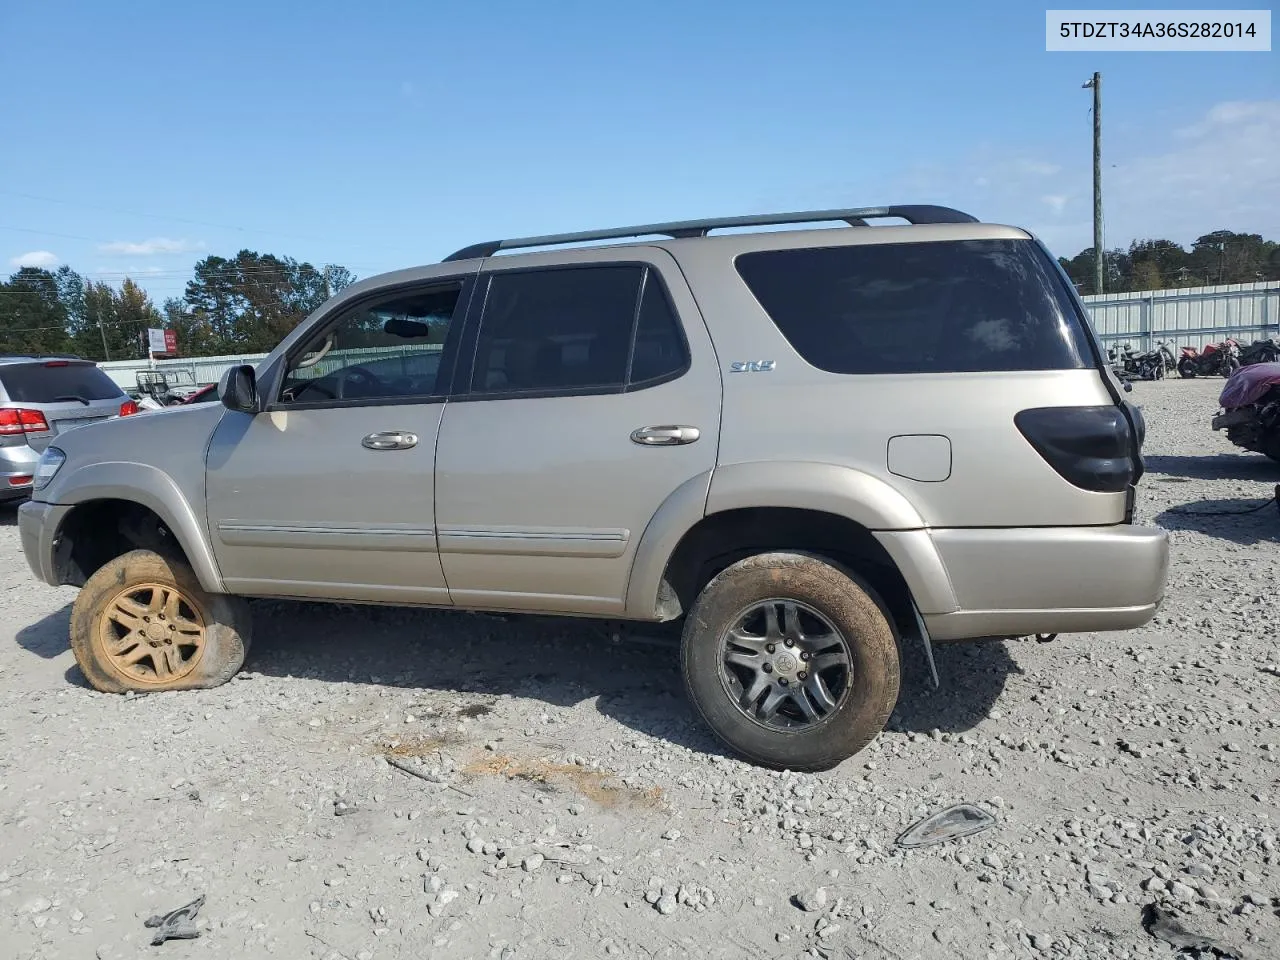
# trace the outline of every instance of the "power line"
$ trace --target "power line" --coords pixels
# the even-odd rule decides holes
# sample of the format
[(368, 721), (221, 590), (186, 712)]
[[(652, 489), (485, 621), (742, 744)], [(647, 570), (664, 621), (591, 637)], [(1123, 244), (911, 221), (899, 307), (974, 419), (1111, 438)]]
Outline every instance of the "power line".
[(177, 217), (97, 204), (76, 200), (70, 200), (4, 190), (0, 190), (0, 195), (12, 196), (35, 201), (94, 209), (126, 215), (171, 222), (213, 227), (247, 233), (257, 233), (321, 243), (332, 243), (332, 241), (313, 237), (269, 230), (265, 230), (182, 217)]
[(0, 230), (7, 230), (38, 235), (58, 237), (66, 239), (72, 239), (105, 244), (113, 242), (87, 236), (71, 234), (0, 224)]

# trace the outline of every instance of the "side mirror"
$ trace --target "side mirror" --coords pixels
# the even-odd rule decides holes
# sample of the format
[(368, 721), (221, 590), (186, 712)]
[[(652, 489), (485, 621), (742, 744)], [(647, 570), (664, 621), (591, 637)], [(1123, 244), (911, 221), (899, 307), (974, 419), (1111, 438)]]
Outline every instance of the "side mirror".
[(229, 368), (221, 377), (218, 388), (218, 397), (226, 408), (243, 413), (255, 414), (259, 412), (255, 373), (254, 368), (248, 364)]

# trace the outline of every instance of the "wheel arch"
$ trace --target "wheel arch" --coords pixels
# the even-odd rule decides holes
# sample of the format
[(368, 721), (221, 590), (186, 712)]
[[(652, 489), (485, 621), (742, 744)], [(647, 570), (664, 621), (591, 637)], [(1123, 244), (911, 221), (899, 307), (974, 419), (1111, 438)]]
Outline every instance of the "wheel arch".
[[(85, 579), (93, 573), (74, 563), (77, 535), (83, 548), (86, 536), (100, 538), (97, 547), (80, 554), (81, 559), (100, 566), (129, 549), (141, 546), (155, 549), (157, 541), (145, 531), (148, 516), (156, 521), (162, 538), (169, 536), (208, 593), (224, 593), (222, 580), (206, 538), (202, 520), (172, 478), (162, 471), (149, 465), (117, 462), (85, 465), (76, 471), (74, 482), (58, 489), (58, 504), (71, 508), (60, 521), (55, 541), (55, 568), (61, 582), (72, 583), (78, 578)], [(122, 533), (122, 524), (129, 528)]]
[(686, 481), (662, 505), (642, 537), (629, 585), (626, 612), (637, 619), (673, 620), (689, 609), (694, 595), (717, 571), (751, 553), (781, 549), (806, 550), (824, 555), (861, 573), (885, 599), (897, 620), (913, 623), (913, 600), (927, 610), (955, 610), (955, 596), (920, 515), (904, 496), (881, 480), (863, 472), (832, 464), (768, 462), (731, 465)]

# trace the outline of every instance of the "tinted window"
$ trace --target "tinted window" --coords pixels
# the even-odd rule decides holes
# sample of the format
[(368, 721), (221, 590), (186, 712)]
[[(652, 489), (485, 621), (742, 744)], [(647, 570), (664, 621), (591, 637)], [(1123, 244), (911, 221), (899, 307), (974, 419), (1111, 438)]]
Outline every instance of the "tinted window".
[(675, 374), (682, 370), (686, 361), (686, 347), (675, 313), (657, 276), (650, 270), (644, 282), (638, 319), (629, 382), (633, 386), (640, 386)]
[(1089, 344), (1043, 251), (1033, 241), (985, 240), (856, 246), (753, 252), (736, 258), (739, 273), (788, 341), (809, 364), (829, 372), (850, 374), (1077, 369), (1088, 366)]
[(45, 365), (56, 361), (28, 364), (0, 365), (0, 380), (10, 400), (16, 402), (37, 404), (77, 400), (90, 401), (110, 399), (124, 396), (123, 390), (102, 371), (92, 364), (72, 363), (64, 365)]
[(605, 266), (498, 273), (491, 276), (480, 330), (471, 387), (474, 393), (622, 388), (626, 379), (629, 350), (645, 268), (641, 266)]
[(312, 343), (291, 364), (280, 397), (282, 403), (303, 403), (427, 397), (440, 393), (439, 377), (443, 348), (461, 293), (460, 283), (421, 291), (403, 293), (354, 308)]

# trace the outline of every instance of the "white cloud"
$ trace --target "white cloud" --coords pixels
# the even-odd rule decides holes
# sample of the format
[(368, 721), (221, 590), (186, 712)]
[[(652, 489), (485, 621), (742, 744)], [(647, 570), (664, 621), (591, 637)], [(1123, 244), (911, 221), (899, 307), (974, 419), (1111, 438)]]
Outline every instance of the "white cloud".
[(138, 242), (120, 241), (104, 244), (98, 248), (101, 253), (116, 255), (149, 256), (193, 252), (204, 248), (204, 242), (157, 237)]
[(40, 250), (24, 253), (9, 260), (11, 266), (18, 268), (27, 267), (47, 269), (56, 266), (59, 262), (59, 256), (49, 251)]
[(1201, 137), (1213, 131), (1214, 127), (1236, 125), (1256, 120), (1272, 123), (1277, 103), (1265, 101), (1256, 102), (1240, 101), (1219, 103), (1210, 109), (1202, 121), (1180, 128), (1176, 132), (1180, 138), (1193, 139)]
[[(1125, 247), (1134, 239), (1165, 238), (1186, 245), (1216, 228), (1257, 233), (1272, 240), (1280, 237), (1280, 129), (1280, 100), (1218, 103), (1180, 128), (1154, 126), (1123, 154), (1107, 147), (1105, 128), (1103, 148), (1104, 242), (1108, 248)], [(1092, 245), (1092, 175), (1085, 136), (1082, 161), (1060, 169), (1037, 159), (1004, 159), (996, 148), (985, 147), (949, 168), (933, 163), (907, 171), (891, 192), (966, 209), (983, 220), (1016, 224), (1033, 230), (1056, 254), (1071, 256)]]
[(1061, 194), (1049, 194), (1041, 197), (1042, 202), (1049, 207), (1055, 215), (1060, 215), (1064, 210), (1071, 197)]

